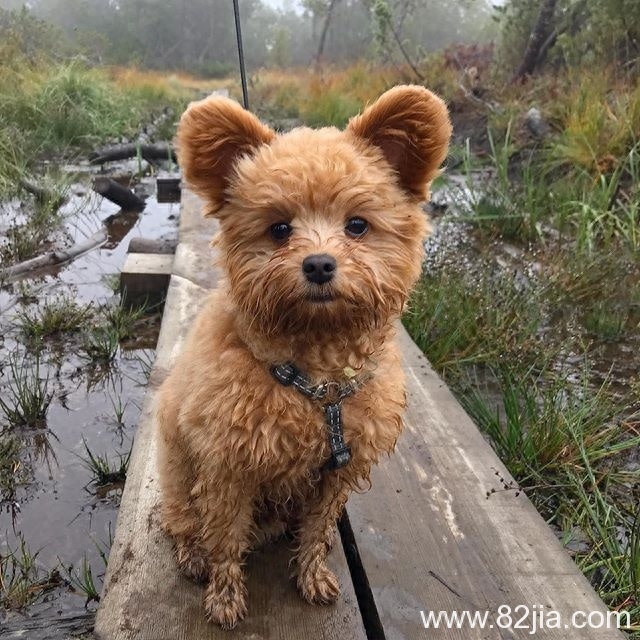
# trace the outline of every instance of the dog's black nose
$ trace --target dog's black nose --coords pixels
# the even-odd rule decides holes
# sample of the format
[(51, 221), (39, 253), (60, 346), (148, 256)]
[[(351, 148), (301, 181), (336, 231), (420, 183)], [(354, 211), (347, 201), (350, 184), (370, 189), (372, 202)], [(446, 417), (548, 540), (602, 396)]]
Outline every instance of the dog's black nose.
[(317, 284), (323, 284), (329, 281), (333, 278), (337, 265), (336, 260), (331, 256), (327, 254), (315, 254), (306, 257), (303, 261), (302, 265), (302, 269), (308, 281)]

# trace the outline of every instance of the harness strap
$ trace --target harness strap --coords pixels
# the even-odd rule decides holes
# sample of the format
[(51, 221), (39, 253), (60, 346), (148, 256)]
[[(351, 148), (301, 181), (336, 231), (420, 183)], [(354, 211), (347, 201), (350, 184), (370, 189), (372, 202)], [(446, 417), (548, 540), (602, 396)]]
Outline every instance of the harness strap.
[(327, 436), (331, 452), (331, 456), (322, 467), (323, 470), (334, 470), (344, 467), (351, 460), (351, 451), (344, 438), (341, 406), (342, 400), (356, 392), (357, 387), (353, 383), (340, 384), (333, 382), (314, 385), (291, 363), (272, 366), (271, 372), (275, 379), (284, 386), (291, 386), (303, 395), (312, 400), (317, 401), (323, 400), (332, 388), (336, 391), (337, 401), (327, 403), (322, 406), (325, 416), (325, 423), (327, 427)]
[(346, 466), (351, 458), (351, 451), (344, 440), (341, 406), (340, 402), (324, 405), (325, 415), (325, 420), (328, 427), (328, 437), (331, 450), (331, 456), (323, 466), (323, 470), (334, 470)]

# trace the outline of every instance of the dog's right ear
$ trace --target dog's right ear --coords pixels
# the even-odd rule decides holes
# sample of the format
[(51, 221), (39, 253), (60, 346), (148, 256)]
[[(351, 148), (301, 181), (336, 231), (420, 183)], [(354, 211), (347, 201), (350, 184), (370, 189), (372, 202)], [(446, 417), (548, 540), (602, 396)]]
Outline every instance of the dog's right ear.
[(207, 203), (206, 216), (214, 216), (225, 203), (225, 191), (232, 175), (236, 161), (243, 155), (252, 154), (259, 146), (270, 143), (276, 134), (233, 100), (220, 96), (211, 96), (200, 101), (191, 103), (180, 119), (177, 132), (178, 161), (183, 171), (184, 178), (197, 194), (203, 197)]
[(402, 85), (388, 90), (361, 114), (350, 120), (347, 131), (378, 148), (396, 174), (400, 185), (410, 197), (420, 201), (426, 198), (431, 181), (438, 175), (440, 166), (446, 156), (452, 129), (446, 104), (437, 96), (422, 86)]

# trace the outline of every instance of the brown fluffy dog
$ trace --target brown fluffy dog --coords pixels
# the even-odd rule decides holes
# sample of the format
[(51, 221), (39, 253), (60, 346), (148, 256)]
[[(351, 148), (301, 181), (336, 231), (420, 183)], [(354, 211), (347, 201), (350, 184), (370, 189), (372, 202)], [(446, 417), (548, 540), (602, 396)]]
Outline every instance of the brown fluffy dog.
[[(328, 603), (338, 598), (339, 584), (325, 562), (335, 534), (335, 524), (351, 490), (367, 484), (370, 469), (383, 453), (391, 453), (402, 427), (404, 381), (392, 329), (421, 270), (427, 222), (420, 206), (446, 154), (451, 128), (444, 102), (423, 87), (401, 86), (388, 91), (349, 124), (346, 130), (300, 128), (279, 136), (232, 100), (214, 96), (192, 104), (182, 117), (178, 132), (179, 157), (186, 181), (206, 200), (206, 215), (219, 218), (218, 250), (226, 281), (207, 300), (190, 333), (183, 352), (159, 394), (160, 453), (163, 528), (174, 538), (178, 563), (188, 575), (207, 582), (204, 604), (208, 619), (230, 629), (247, 613), (242, 562), (257, 538), (291, 529), (296, 535), (295, 575), (303, 598), (313, 603)], [(332, 454), (324, 405), (338, 401), (336, 391), (347, 388), (353, 392), (341, 402), (344, 439), (352, 451), (349, 463), (335, 470), (322, 469)], [(311, 384), (330, 383), (321, 401), (275, 380), (271, 367), (292, 362)]]

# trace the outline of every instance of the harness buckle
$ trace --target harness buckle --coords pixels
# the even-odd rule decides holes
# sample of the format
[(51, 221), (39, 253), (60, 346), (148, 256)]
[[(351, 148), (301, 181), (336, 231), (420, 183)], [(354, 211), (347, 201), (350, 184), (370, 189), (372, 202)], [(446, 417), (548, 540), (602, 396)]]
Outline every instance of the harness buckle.
[(297, 370), (290, 362), (285, 364), (277, 365), (271, 367), (271, 372), (278, 382), (284, 386), (291, 386), (298, 374)]

